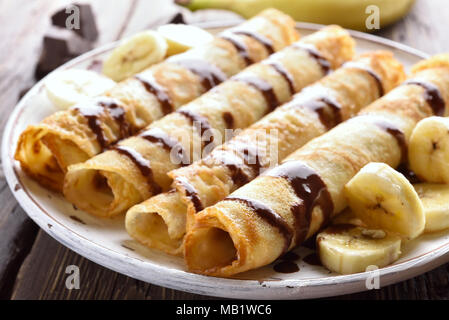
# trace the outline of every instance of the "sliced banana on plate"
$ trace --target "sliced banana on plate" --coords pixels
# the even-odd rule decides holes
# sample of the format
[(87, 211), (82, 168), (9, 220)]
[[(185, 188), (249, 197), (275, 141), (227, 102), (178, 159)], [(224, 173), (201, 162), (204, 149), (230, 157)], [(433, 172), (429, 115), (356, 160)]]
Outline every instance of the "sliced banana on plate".
[(441, 183), (449, 183), (449, 118), (433, 116), (420, 121), (413, 131), (410, 139), (409, 150), (409, 156), (410, 168), (422, 179), (428, 182)]
[(67, 109), (75, 104), (86, 100), (89, 98), (97, 96), (112, 88), (116, 83), (112, 80), (93, 71), (78, 69), (69, 69), (56, 72), (56, 73), (45, 80), (44, 84), (48, 98), (55, 106), (61, 109)]
[(168, 45), (167, 54), (169, 56), (184, 52), (189, 49), (203, 44), (210, 41), (214, 38), (210, 33), (198, 27), (189, 25), (179, 24), (168, 24), (160, 26), (157, 30), (166, 40)]
[(138, 33), (131, 37), (123, 40), (121, 42), (109, 55), (104, 62), (103, 67), (103, 73), (107, 76), (116, 81), (121, 81), (147, 68), (153, 64), (157, 63), (163, 60), (167, 53), (167, 43), (164, 37), (156, 31), (149, 30)]
[(366, 271), (368, 266), (374, 266), (381, 268), (390, 264), (397, 260), (401, 253), (401, 237), (378, 229), (369, 229), (349, 224), (337, 224), (329, 227), (317, 235), (317, 245), (320, 259), (323, 265), (330, 270), (342, 274), (349, 274), (362, 272)]
[(407, 179), (401, 174), (386, 164), (373, 162), (368, 164), (359, 171), (345, 186), (345, 191), (349, 206), (354, 213), (356, 217), (360, 218), (365, 224), (374, 229), (380, 229), (394, 233), (397, 233), (409, 239), (415, 238), (423, 232), (425, 224), (425, 217), (422, 204), (416, 191)]
[(449, 185), (445, 184), (420, 183), (413, 185), (418, 194), (422, 202), (426, 219), (424, 232), (434, 232), (443, 230), (449, 228)]

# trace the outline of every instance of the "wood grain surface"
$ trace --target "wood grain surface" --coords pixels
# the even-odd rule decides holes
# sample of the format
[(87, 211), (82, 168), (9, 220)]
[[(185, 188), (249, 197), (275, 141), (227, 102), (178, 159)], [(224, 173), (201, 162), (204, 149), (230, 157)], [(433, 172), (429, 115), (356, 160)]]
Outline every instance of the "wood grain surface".
[[(10, 191), (0, 169), (0, 299), (208, 299), (210, 298), (160, 287), (135, 280), (102, 267), (84, 258), (61, 245), (37, 227), (26, 215), (17, 203)], [(42, 0), (38, 1), (20, 0), (0, 0), (0, 19), (3, 23), (0, 32), (1, 45), (0, 50), (0, 95), (1, 106), (0, 127), (0, 139), (8, 115), (14, 107), (23, 91), (33, 85), (34, 68), (39, 56), (42, 37), (49, 25), (49, 17), (54, 11), (63, 7), (72, 1), (60, 0)], [(90, 1), (96, 14), (100, 35), (97, 45), (110, 42), (149, 27), (167, 22), (178, 10), (169, 4), (169, 0), (114, 0), (113, 5), (107, 0)], [(449, 33), (447, 27), (449, 19), (449, 9), (445, 0), (417, 0), (412, 12), (401, 21), (379, 32), (378, 35), (394, 40), (432, 54), (449, 51)], [(376, 290), (338, 297), (334, 299), (449, 299), (449, 263), (432, 271), (412, 279)], [(77, 265), (80, 269), (80, 289), (67, 290), (65, 283), (67, 276), (65, 270), (68, 265)], [(189, 22), (220, 17), (216, 12), (189, 15)], [(234, 14), (225, 14), (226, 19)]]

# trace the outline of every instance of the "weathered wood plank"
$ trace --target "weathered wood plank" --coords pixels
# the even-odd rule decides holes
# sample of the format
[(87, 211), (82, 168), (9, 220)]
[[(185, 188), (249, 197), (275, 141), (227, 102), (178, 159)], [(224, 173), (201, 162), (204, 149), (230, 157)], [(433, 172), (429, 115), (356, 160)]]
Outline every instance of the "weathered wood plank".
[(2, 205), (0, 219), (0, 299), (5, 299), (9, 297), (12, 291), (16, 275), (24, 259), (30, 250), (38, 231), (38, 227), (30, 220), (26, 214), (15, 201), (4, 180), (0, 180), (0, 202)]
[(449, 51), (449, 34), (446, 27), (449, 20), (449, 10), (447, 10), (447, 2), (443, 0), (425, 1), (427, 0), (417, 0), (412, 10), (408, 16), (397, 23), (379, 32), (378, 35), (383, 36), (390, 39), (410, 46), (428, 53), (433, 54)]
[[(18, 276), (12, 299), (187, 299), (191, 298), (204, 299), (208, 297), (199, 296), (160, 287), (142, 282), (117, 273), (102, 267), (78, 255), (64, 247), (44, 233), (40, 232), (31, 252), (25, 261)], [(68, 265), (78, 266), (80, 271), (80, 289), (67, 290), (65, 283), (68, 276), (65, 272)]]

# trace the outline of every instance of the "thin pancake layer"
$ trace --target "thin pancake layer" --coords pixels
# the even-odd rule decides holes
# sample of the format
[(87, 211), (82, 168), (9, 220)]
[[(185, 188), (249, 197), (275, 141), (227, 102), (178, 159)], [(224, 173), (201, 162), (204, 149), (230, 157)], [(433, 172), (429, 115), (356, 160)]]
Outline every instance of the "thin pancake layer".
[[(172, 170), (200, 159), (224, 141), (230, 130), (245, 128), (262, 118), (266, 114), (291, 98), (293, 93), (324, 76), (325, 72), (315, 55), (310, 54), (310, 50), (291, 46), (273, 55), (261, 63), (251, 66), (184, 107), (152, 124), (140, 135), (123, 141), (119, 144), (131, 147), (148, 161), (151, 168), (151, 175), (144, 175), (141, 167), (132, 159), (112, 150), (103, 153), (82, 164), (70, 167), (64, 188), (64, 193), (68, 199), (84, 210), (100, 216), (111, 216), (121, 213), (126, 209), (162, 191), (167, 191), (171, 183), (167, 173)], [(329, 62), (330, 66), (335, 66), (351, 57), (353, 52), (353, 42), (347, 32), (338, 27), (329, 27), (304, 39), (310, 47), (315, 43), (322, 48), (321, 56)], [(97, 175), (107, 176), (106, 191), (110, 195), (107, 203), (99, 203), (93, 179)], [(160, 135), (165, 135), (165, 141), (172, 141), (169, 146), (159, 139), (149, 138), (157, 129)], [(336, 44), (341, 48), (339, 55), (333, 56)], [(154, 183), (160, 187), (154, 188)], [(180, 161), (187, 158), (187, 162)]]
[[(130, 235), (148, 245), (160, 248), (170, 253), (181, 253), (182, 239), (186, 231), (194, 221), (195, 214), (223, 199), (239, 187), (254, 179), (262, 171), (284, 159), (287, 155), (303, 145), (310, 140), (322, 134), (338, 123), (351, 117), (361, 109), (380, 97), (383, 91), (388, 91), (402, 81), (405, 75), (402, 66), (387, 52), (377, 52), (361, 55), (348, 64), (299, 93), (289, 102), (214, 150), (202, 160), (189, 166), (172, 171), (169, 175), (173, 178), (176, 196), (171, 192), (154, 197), (130, 209), (127, 214), (126, 225)], [(180, 214), (179, 200), (184, 203), (184, 214)], [(382, 91), (377, 87), (377, 79), (381, 79)], [(151, 223), (157, 219), (159, 223)], [(147, 222), (146, 228), (142, 223)], [(165, 234), (165, 238), (160, 235)]]
[[(365, 165), (370, 162), (383, 162), (395, 167), (399, 165), (412, 130), (418, 121), (433, 114), (435, 103), (423, 86), (406, 82), (365, 109), (358, 116), (341, 124), (325, 134), (313, 140), (287, 157), (281, 165), (267, 171), (262, 175), (234, 192), (227, 198), (213, 206), (206, 209), (195, 216), (195, 224), (186, 237), (185, 244), (185, 259), (190, 270), (200, 273), (225, 277), (271, 263), (282, 254), (296, 246), (319, 230), (329, 219), (343, 210), (347, 204), (343, 192), (344, 185)], [(449, 114), (449, 55), (434, 57), (417, 65), (412, 79), (421, 81), (436, 86), (445, 103), (445, 115)]]
[[(229, 77), (243, 70), (249, 64), (264, 59), (273, 51), (277, 51), (297, 40), (298, 36), (292, 18), (278, 11), (270, 9), (262, 12), (257, 16), (235, 28), (226, 31), (226, 34), (233, 34), (233, 43), (219, 35), (209, 43), (172, 57), (161, 63), (154, 65), (135, 76), (119, 83), (108, 92), (103, 99), (114, 98), (121, 108), (113, 111), (96, 103), (96, 99), (68, 110), (59, 112), (49, 116), (39, 124), (30, 126), (20, 136), (15, 157), (20, 163), (25, 172), (44, 186), (61, 192), (64, 174), (69, 165), (82, 162), (101, 152), (116, 142), (135, 133), (152, 122), (188, 103)], [(121, 113), (120, 119), (113, 114), (117, 112)], [(123, 130), (122, 124), (126, 124), (127, 130)], [(237, 33), (244, 30), (245, 34)]]

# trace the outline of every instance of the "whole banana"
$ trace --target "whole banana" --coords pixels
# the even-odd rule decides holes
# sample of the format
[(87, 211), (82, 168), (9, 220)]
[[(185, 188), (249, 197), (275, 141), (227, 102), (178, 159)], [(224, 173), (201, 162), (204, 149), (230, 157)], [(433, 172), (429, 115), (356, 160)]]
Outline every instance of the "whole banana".
[(278, 9), (288, 14), (298, 21), (310, 22), (324, 24), (338, 24), (346, 28), (358, 30), (367, 31), (366, 21), (371, 13), (370, 8), (373, 5), (378, 7), (380, 27), (384, 27), (396, 21), (406, 15), (413, 4), (415, 0), (293, 0), (191, 0), (176, 0), (177, 3), (185, 6), (192, 10), (211, 8), (232, 10), (246, 18), (252, 17), (264, 9), (271, 7)]

